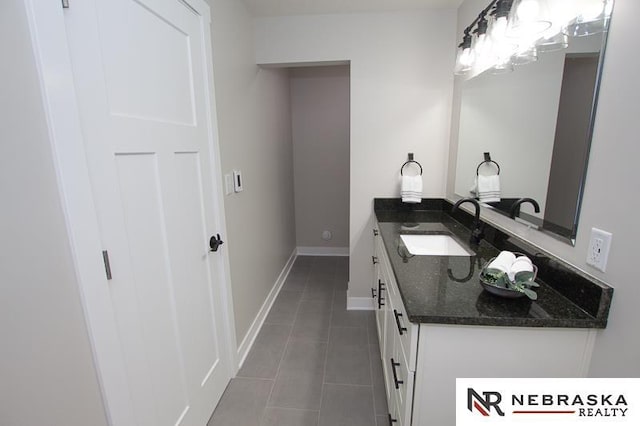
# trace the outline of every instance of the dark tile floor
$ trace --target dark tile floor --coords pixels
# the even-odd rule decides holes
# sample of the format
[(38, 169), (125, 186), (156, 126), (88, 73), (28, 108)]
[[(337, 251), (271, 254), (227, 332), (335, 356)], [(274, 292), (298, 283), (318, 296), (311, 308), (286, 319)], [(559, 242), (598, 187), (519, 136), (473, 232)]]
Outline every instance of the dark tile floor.
[(297, 259), (254, 344), (236, 378), (232, 379), (207, 426), (369, 426), (388, 424), (386, 399), (374, 315), (372, 311), (346, 311), (346, 293), (348, 277), (348, 257), (320, 257), (302, 256)]

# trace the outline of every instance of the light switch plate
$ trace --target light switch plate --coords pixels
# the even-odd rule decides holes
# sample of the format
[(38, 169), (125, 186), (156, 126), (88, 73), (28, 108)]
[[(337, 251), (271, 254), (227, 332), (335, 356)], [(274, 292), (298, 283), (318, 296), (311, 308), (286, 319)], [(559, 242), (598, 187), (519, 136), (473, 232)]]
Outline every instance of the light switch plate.
[(243, 191), (243, 185), (242, 172), (238, 170), (234, 170), (233, 173), (233, 179), (234, 191), (237, 193)]
[(226, 174), (224, 175), (225, 189), (225, 195), (229, 195), (234, 193), (234, 183), (233, 176), (230, 174)]

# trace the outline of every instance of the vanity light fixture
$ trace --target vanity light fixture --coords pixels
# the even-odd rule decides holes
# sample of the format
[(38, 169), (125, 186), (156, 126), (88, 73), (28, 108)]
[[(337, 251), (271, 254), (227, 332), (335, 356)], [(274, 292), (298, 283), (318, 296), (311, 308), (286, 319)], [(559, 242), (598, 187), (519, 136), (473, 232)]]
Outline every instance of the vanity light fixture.
[(539, 53), (554, 51), (567, 48), (569, 44), (569, 38), (590, 35), (604, 30), (612, 13), (614, 0), (492, 0), (488, 5), (469, 26), (465, 28), (462, 42), (458, 47), (458, 53), (454, 71), (455, 75), (479, 74), (487, 70), (494, 74), (499, 74), (512, 71), (515, 65), (523, 65), (536, 61)]

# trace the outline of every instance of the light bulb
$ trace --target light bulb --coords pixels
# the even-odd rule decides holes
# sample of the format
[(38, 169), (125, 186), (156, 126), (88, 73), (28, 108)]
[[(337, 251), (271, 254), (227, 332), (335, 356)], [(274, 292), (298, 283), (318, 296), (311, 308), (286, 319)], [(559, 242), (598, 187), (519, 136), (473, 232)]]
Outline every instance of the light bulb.
[(524, 21), (531, 21), (537, 18), (540, 10), (540, 6), (537, 0), (524, 0), (518, 5), (517, 14), (518, 18)]
[(507, 17), (498, 17), (493, 23), (491, 30), (491, 36), (494, 40), (498, 40), (504, 37), (508, 26), (508, 21)]
[(475, 43), (474, 50), (476, 51), (476, 55), (482, 56), (486, 55), (491, 48), (491, 41), (487, 34), (479, 34), (477, 38)]
[(601, 0), (594, 0), (589, 2), (589, 3), (582, 11), (580, 15), (582, 22), (587, 22), (595, 20), (600, 18), (605, 8), (605, 2)]

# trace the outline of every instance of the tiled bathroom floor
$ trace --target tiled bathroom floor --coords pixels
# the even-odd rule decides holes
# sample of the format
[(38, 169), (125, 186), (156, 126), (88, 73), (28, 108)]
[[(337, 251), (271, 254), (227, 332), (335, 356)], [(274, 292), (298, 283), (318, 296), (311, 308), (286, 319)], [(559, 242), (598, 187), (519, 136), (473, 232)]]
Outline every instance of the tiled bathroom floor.
[(373, 311), (346, 311), (346, 294), (348, 275), (348, 258), (300, 256), (296, 261), (257, 338), (242, 368), (228, 386), (207, 426), (372, 426), (388, 424), (388, 419), (382, 369)]

